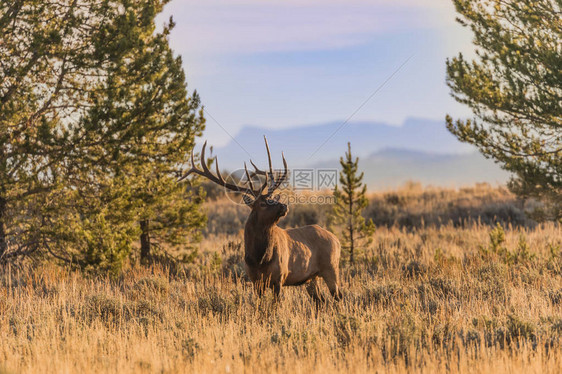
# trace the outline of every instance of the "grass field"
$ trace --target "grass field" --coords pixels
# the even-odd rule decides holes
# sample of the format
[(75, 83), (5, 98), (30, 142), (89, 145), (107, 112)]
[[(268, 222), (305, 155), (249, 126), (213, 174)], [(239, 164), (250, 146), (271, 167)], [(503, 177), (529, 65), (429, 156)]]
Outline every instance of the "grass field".
[[(506, 226), (505, 230), (474, 222), (461, 225), (436, 219), (439, 225), (378, 225), (372, 245), (361, 254), (362, 261), (356, 265), (342, 264), (344, 300), (315, 305), (303, 287), (283, 288), (281, 301), (275, 303), (271, 293), (258, 300), (242, 271), (243, 246), (240, 233), (209, 233), (201, 244), (198, 258), (174, 277), (160, 267), (142, 268), (132, 265), (117, 278), (91, 276), (50, 265), (5, 268), (0, 277), (0, 373), (149, 373), (202, 372), (233, 373), (425, 372), (559, 373), (562, 366), (562, 231), (558, 224)], [(432, 203), (417, 213), (434, 211), (437, 205)], [(498, 206), (506, 202), (497, 197)]]

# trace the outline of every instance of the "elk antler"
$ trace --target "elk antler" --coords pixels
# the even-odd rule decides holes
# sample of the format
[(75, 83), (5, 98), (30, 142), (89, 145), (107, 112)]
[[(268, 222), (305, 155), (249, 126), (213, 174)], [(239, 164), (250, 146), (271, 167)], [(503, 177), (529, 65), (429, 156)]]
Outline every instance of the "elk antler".
[(240, 192), (251, 195), (256, 198), (262, 191), (254, 190), (252, 184), (252, 188), (248, 188), (226, 182), (221, 175), (218, 163), (218, 156), (215, 160), (216, 177), (209, 169), (206, 164), (205, 159), (205, 151), (207, 143), (206, 141), (202, 148), (201, 154), (201, 158), (200, 163), (203, 170), (198, 169), (195, 165), (193, 150), (191, 152), (191, 169), (186, 172), (182, 177), (178, 179), (178, 182), (186, 178), (193, 173), (205, 177), (211, 181), (228, 189), (236, 192)]
[[(272, 179), (271, 185), (268, 185), (268, 191), (266, 196), (271, 196), (274, 192), (284, 182), (287, 177), (288, 173), (288, 166), (282, 151), (282, 157), (284, 168), (283, 172), (279, 178), (275, 178), (273, 169), (272, 164), (270, 151), (266, 137), (264, 135), (264, 139), (268, 156), (269, 173), (259, 169), (250, 159), (250, 162), (255, 170), (254, 175), (264, 175), (266, 178), (266, 185), (268, 182), (268, 177), (269, 175)], [(261, 187), (264, 188), (265, 184)]]
[[(265, 181), (259, 189), (255, 188), (246, 164), (244, 162), (244, 168), (247, 179), (250, 188), (244, 187), (226, 182), (221, 175), (218, 164), (218, 158), (215, 158), (216, 175), (213, 174), (208, 168), (205, 162), (205, 151), (207, 142), (205, 142), (202, 148), (200, 164), (203, 170), (198, 169), (195, 165), (193, 150), (191, 152), (191, 169), (186, 172), (178, 181), (180, 181), (186, 178), (193, 173), (205, 177), (211, 181), (228, 189), (236, 192), (240, 192), (252, 196), (256, 198), (262, 194), (266, 187), (268, 188), (266, 195), (268, 197), (272, 195), (275, 190), (279, 188), (279, 187), (287, 177), (288, 171), (287, 163), (282, 153), (282, 155), (284, 170), (280, 178), (275, 178), (273, 170), (270, 152), (266, 137), (264, 136), (268, 157), (269, 169), (269, 173), (261, 170), (250, 160), (251, 163), (255, 170), (254, 175), (261, 175), (265, 176)], [(273, 178), (271, 184), (269, 182), (269, 177)]]

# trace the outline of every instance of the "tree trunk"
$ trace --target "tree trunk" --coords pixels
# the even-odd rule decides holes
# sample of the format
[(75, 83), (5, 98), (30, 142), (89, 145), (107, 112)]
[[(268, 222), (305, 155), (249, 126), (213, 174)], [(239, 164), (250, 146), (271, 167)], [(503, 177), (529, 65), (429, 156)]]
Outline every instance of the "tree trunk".
[(149, 220), (140, 220), (141, 233), (140, 242), (141, 246), (140, 251), (140, 256), (141, 264), (146, 265), (150, 263), (150, 253), (151, 249), (150, 238), (149, 224)]
[(350, 194), (349, 215), (349, 226), (350, 248), (350, 263), (353, 264), (354, 262), (354, 234), (353, 205), (353, 193)]
[(353, 226), (351, 225), (349, 230), (350, 238), (350, 263), (353, 264), (354, 262), (354, 236), (353, 238), (354, 233)]
[(7, 249), (7, 241), (5, 227), (5, 222), (6, 208), (7, 202), (5, 198), (0, 196), (0, 259), (2, 259)]

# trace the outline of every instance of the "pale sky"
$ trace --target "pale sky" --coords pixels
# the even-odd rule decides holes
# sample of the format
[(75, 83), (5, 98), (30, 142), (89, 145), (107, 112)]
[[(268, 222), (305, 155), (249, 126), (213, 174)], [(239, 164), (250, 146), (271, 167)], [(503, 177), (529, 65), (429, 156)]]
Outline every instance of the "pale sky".
[(287, 0), (173, 0), (158, 19), (161, 24), (172, 14), (177, 25), (170, 37), (171, 47), (182, 56), (190, 91), (196, 88), (208, 113), (204, 138), (216, 146), (226, 144), (245, 125), (279, 128), (347, 120), (407, 59), (412, 58), (351, 119), (400, 125), (408, 116), (443, 120), (447, 112), (458, 117), (467, 116), (470, 112), (451, 98), (445, 82), (445, 59), (461, 52), (466, 53), (472, 51), (470, 32), (455, 22), (456, 15), (451, 0), (311, 0), (307, 1)]

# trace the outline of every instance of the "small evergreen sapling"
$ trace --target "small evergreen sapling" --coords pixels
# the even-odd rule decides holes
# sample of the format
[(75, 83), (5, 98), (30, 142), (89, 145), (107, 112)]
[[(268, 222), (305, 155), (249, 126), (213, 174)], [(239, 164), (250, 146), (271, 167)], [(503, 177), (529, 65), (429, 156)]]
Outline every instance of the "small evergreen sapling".
[(362, 211), (368, 206), (368, 200), (366, 196), (366, 185), (362, 183), (364, 172), (358, 173), (358, 158), (353, 159), (350, 143), (348, 143), (348, 150), (345, 154), (345, 158), (341, 156), (340, 161), (342, 169), (339, 176), (339, 184), (334, 191), (335, 202), (328, 221), (330, 226), (337, 226), (341, 227), (340, 237), (342, 245), (342, 249), (348, 254), (350, 263), (354, 263), (359, 250), (372, 242), (372, 236), (375, 230), (375, 226), (371, 219), (367, 222), (362, 215)]

